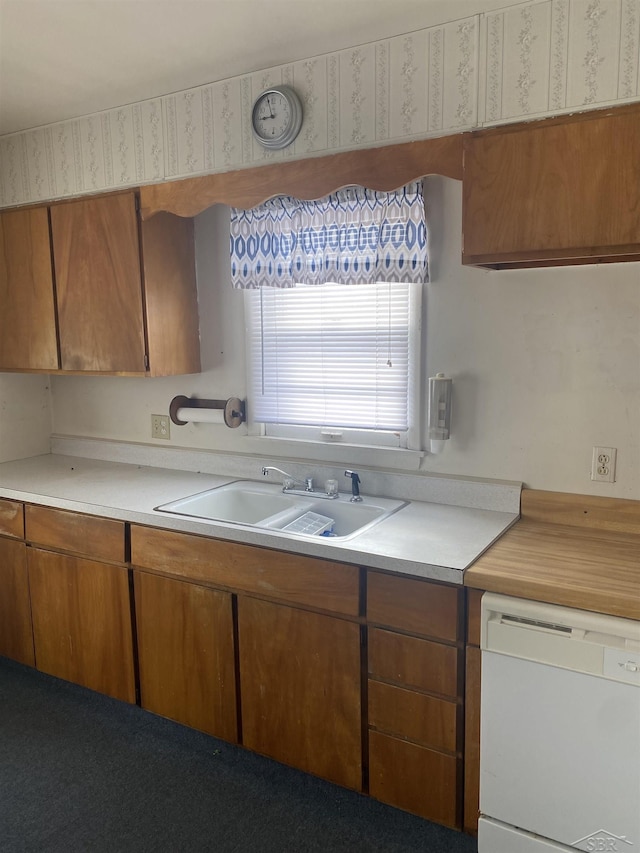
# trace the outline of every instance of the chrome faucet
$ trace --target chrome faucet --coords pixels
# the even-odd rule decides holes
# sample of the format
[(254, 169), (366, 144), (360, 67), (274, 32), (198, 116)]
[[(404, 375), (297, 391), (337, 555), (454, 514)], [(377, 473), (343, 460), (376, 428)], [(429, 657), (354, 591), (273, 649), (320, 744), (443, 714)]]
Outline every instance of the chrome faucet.
[(269, 471), (274, 471), (280, 473), (283, 477), (283, 491), (291, 491), (296, 484), (303, 487), (305, 492), (313, 492), (313, 477), (308, 477), (303, 481), (297, 479), (283, 470), (273, 466), (263, 466), (262, 471), (263, 476), (268, 476)]
[(345, 470), (345, 476), (351, 478), (352, 493), (351, 502), (361, 502), (363, 499), (361, 495), (359, 490), (360, 478), (357, 472), (349, 470)]
[[(296, 479), (291, 475), (279, 468), (272, 466), (264, 466), (261, 473), (266, 477), (270, 471), (275, 471), (282, 475), (283, 479), (283, 492), (306, 497), (313, 497), (314, 499), (333, 500), (338, 499), (339, 495), (337, 490), (325, 491), (316, 490), (314, 487), (314, 481), (312, 477), (306, 477), (304, 481)], [(298, 489), (296, 485), (303, 487)]]

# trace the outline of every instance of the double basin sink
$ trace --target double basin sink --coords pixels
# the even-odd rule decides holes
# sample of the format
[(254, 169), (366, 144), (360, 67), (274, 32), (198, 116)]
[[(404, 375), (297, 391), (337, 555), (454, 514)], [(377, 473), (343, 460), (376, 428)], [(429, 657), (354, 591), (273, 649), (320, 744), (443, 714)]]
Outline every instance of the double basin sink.
[(404, 507), (407, 502), (386, 498), (366, 497), (360, 502), (351, 502), (349, 495), (340, 495), (336, 498), (323, 497), (322, 493), (292, 494), (276, 485), (249, 481), (236, 481), (155, 507), (159, 511), (196, 518), (273, 530), (296, 536), (321, 536), (333, 539), (345, 539), (358, 535)]

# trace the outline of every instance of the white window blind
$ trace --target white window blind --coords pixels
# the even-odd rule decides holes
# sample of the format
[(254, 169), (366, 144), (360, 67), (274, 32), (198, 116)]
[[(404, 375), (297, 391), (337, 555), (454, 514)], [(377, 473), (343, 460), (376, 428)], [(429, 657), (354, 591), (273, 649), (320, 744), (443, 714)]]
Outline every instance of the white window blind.
[(406, 432), (411, 425), (417, 384), (413, 366), (419, 363), (420, 331), (420, 284), (392, 282), (351, 286), (329, 284), (321, 286), (303, 285), (285, 289), (265, 288), (246, 292), (249, 393), (252, 420), (257, 422)]

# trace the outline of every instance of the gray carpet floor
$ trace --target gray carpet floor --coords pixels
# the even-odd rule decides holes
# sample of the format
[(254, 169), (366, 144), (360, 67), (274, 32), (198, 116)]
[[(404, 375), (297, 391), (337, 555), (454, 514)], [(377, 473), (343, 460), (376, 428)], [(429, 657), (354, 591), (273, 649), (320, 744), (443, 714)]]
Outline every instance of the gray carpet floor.
[(145, 712), (0, 658), (0, 852), (5, 853), (270, 853), (418, 853), (476, 853), (475, 840), (423, 820)]

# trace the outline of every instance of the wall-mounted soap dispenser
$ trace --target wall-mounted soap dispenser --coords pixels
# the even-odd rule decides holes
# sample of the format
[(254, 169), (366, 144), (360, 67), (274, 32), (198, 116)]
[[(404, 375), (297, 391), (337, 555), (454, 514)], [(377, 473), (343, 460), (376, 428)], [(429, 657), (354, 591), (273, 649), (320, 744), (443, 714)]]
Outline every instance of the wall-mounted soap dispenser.
[(428, 437), (430, 444), (430, 452), (434, 454), (440, 453), (444, 449), (445, 441), (450, 438), (451, 412), (452, 380), (439, 372), (435, 377), (429, 377)]

